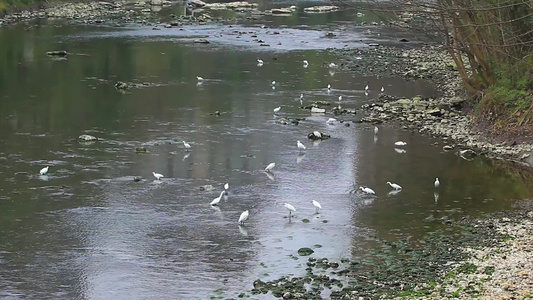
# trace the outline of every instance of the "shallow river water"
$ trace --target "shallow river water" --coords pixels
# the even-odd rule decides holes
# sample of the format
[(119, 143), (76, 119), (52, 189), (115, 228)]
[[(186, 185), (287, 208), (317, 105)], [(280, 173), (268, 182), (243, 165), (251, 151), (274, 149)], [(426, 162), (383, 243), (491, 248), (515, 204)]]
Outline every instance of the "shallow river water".
[[(391, 126), (380, 124), (377, 136), (369, 124), (352, 123), (361, 115), (336, 117), (346, 123), (326, 124), (332, 114), (314, 114), (300, 108), (299, 94), (304, 94), (303, 105), (318, 101), (330, 101), (352, 109), (376, 99), (382, 85), (388, 93), (399, 96), (434, 96), (437, 90), (428, 83), (391, 78), (363, 77), (323, 66), (338, 59), (325, 48), (363, 47), (367, 28), (355, 29), (334, 39), (324, 39), (325, 30), (346, 32), (350, 14), (343, 12), (319, 19), (301, 13), (294, 23), (265, 16), (266, 30), (258, 24), (201, 26), (155, 30), (147, 26), (63, 25), (56, 22), (44, 22), (28, 31), (26, 23), (0, 29), (0, 226), (0, 297), (10, 299), (205, 299), (211, 297), (233, 297), (252, 288), (253, 280), (303, 274), (306, 260), (296, 253), (301, 246), (315, 249), (314, 256), (338, 259), (366, 249), (368, 234), (387, 239), (396, 231), (417, 237), (429, 229), (441, 226), (442, 220), (508, 208), (513, 200), (532, 196), (531, 185), (497, 162), (479, 158), (469, 161), (441, 150), (444, 143)], [(331, 135), (331, 139), (312, 143), (306, 135), (315, 130)], [(230, 183), (229, 193), (216, 208), (208, 204), (222, 192), (224, 183)], [(47, 58), (45, 51), (67, 49), (68, 59)], [(77, 136), (88, 133), (102, 139), (94, 143), (78, 143)], [(123, 92), (113, 88), (117, 81), (140, 84)], [(363, 185), (375, 189), (376, 197), (368, 197), (354, 190)], [(260, 47), (251, 42), (253, 33), (271, 43), (271, 47)], [(305, 118), (297, 125), (282, 125), (279, 121), (292, 117)], [(191, 43), (200, 36), (207, 36), (213, 42), (207, 46)], [(239, 226), (237, 220), (245, 209), (251, 214), (244, 226)], [(400, 193), (391, 193), (387, 180), (403, 185)], [(282, 203), (290, 203), (297, 209), (291, 219)], [(318, 200), (324, 208), (317, 214), (311, 200)], [(262, 170), (271, 162), (277, 163), (271, 174)], [(295, 146), (298, 139), (308, 148), (303, 153)], [(152, 171), (166, 176), (159, 182), (153, 179)], [(39, 170), (49, 164), (49, 173), (40, 177)], [(408, 142), (403, 148), (393, 146), (398, 139)], [(432, 184), (437, 176), (442, 184), (437, 190)], [(239, 38), (235, 31), (255, 32)], [(181, 141), (190, 143), (193, 149), (187, 152)], [(135, 147), (145, 147), (148, 153), (136, 153)], [(200, 190), (205, 185), (212, 185), (214, 190)], [(202, 76), (205, 80), (199, 85), (195, 76)], [(310, 63), (306, 69), (301, 62), (305, 59)], [(366, 96), (364, 90), (366, 84), (371, 87)], [(257, 66), (258, 57), (265, 63)]]

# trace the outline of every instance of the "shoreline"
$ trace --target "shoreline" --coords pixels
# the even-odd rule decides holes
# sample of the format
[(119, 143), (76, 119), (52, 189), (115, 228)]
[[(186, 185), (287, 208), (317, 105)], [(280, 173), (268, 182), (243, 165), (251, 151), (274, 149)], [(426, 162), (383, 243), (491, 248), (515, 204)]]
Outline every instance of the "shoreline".
[(447, 54), (443, 46), (437, 45), (427, 45), (420, 48), (403, 49), (396, 47), (387, 47), (383, 46), (369, 49), (341, 50), (337, 52), (341, 57), (345, 69), (362, 74), (377, 76), (398, 76), (408, 80), (423, 79), (433, 83), (443, 95), (435, 98), (414, 97), (410, 99), (390, 96), (385, 93), (368, 105), (363, 105), (361, 109), (367, 114), (360, 121), (374, 124), (385, 123), (391, 123), (396, 124), (407, 130), (417, 132), (422, 135), (439, 138), (444, 144), (443, 151), (455, 151), (460, 156), (468, 160), (472, 159), (479, 154), (493, 159), (504, 160), (521, 166), (533, 167), (533, 144), (525, 143), (518, 143), (513, 140), (497, 141), (477, 126), (471, 115), (466, 111), (468, 104), (464, 92), (461, 87), (461, 80), (452, 60)]

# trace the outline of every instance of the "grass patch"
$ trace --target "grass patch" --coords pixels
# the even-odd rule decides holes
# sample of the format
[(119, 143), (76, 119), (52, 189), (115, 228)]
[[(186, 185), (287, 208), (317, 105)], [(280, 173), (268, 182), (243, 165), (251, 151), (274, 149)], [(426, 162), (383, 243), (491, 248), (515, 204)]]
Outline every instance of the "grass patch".
[(491, 275), (495, 272), (495, 267), (493, 266), (487, 266), (486, 268), (485, 266), (484, 272), (485, 274), (490, 276)]
[(476, 272), (477, 268), (477, 266), (471, 263), (465, 263), (458, 268), (458, 272), (460, 273), (469, 274), (473, 274)]

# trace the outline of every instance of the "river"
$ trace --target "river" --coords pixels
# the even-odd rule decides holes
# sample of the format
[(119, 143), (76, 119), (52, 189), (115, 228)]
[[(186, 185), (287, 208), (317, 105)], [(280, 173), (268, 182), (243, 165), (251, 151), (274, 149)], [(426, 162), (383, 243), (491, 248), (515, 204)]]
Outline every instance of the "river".
[[(379, 27), (354, 26), (354, 10), (321, 15), (304, 14), (301, 10), (291, 17), (264, 16), (247, 23), (185, 26), (180, 29), (133, 25), (122, 26), (67, 24), (61, 21), (41, 20), (28, 29), (28, 22), (0, 29), (0, 249), (0, 297), (7, 299), (196, 299), (233, 297), (252, 288), (253, 280), (303, 274), (306, 260), (296, 254), (300, 247), (314, 248), (314, 256), (338, 259), (366, 249), (368, 234), (391, 239), (397, 231), (417, 237), (430, 229), (442, 226), (442, 220), (472, 216), (509, 208), (513, 200), (532, 196), (531, 185), (500, 163), (479, 157), (470, 162), (442, 149), (443, 142), (406, 131), (397, 126), (380, 125), (376, 136), (373, 125), (352, 122), (362, 115), (335, 117), (346, 122), (325, 123), (333, 114), (313, 114), (299, 106), (302, 93), (304, 106), (318, 100), (355, 109), (377, 98), (383, 85), (386, 92), (397, 96), (435, 96), (438, 90), (428, 82), (394, 78), (364, 77), (324, 65), (339, 62), (330, 48), (368, 47), (364, 41), (396, 42), (389, 29), (379, 36)], [(222, 192), (224, 183), (230, 184), (228, 194), (216, 208), (208, 204)], [(306, 138), (314, 130), (331, 135), (330, 139), (314, 142)], [(45, 52), (62, 49), (70, 52), (66, 58), (48, 57)], [(101, 139), (93, 143), (79, 143), (77, 137), (87, 133)], [(244, 210), (250, 210), (250, 219), (241, 227), (236, 220)], [(375, 189), (375, 198), (355, 191), (362, 185)], [(114, 89), (118, 80), (137, 85), (124, 91)], [(391, 193), (387, 180), (404, 186), (400, 193)], [(282, 203), (290, 203), (297, 209), (291, 219)], [(180, 6), (161, 9), (160, 14), (180, 13)], [(208, 45), (192, 43), (193, 39), (206, 36), (212, 42)], [(281, 123), (289, 118), (302, 118), (298, 125)], [(316, 213), (311, 201), (318, 200), (324, 208)], [(263, 171), (270, 162), (277, 163), (271, 174)], [(295, 146), (298, 139), (308, 148), (302, 152)], [(163, 173), (164, 179), (156, 181), (151, 172)], [(49, 173), (41, 176), (38, 171), (49, 164)], [(328, 30), (336, 33), (336, 38), (323, 38)], [(397, 140), (407, 141), (407, 146), (394, 147)], [(270, 46), (261, 46), (254, 39), (264, 39)], [(146, 147), (147, 153), (136, 153), (136, 147)], [(436, 177), (440, 178), (440, 188), (432, 186)], [(183, 140), (191, 144), (191, 150), (184, 149)]]

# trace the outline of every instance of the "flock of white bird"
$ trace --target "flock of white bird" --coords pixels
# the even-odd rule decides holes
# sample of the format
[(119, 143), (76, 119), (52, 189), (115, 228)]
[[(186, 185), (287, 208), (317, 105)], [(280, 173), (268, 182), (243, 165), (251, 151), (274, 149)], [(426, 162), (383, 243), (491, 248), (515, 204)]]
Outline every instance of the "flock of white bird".
[[(223, 190), (217, 198), (213, 199), (209, 204), (213, 206), (217, 206), (223, 198), (224, 196), (228, 194), (229, 187), (229, 183), (226, 183)], [(238, 222), (241, 226), (249, 217), (249, 209), (240, 214)], [(364, 193), (370, 195), (375, 195), (375, 191), (368, 187), (362, 185), (359, 189)], [(289, 212), (289, 218), (292, 218), (292, 213), (296, 211), (295, 207), (288, 203), (283, 203), (283, 205)], [(276, 164), (272, 162), (265, 167), (264, 171), (271, 175)], [(402, 187), (398, 184), (390, 182), (386, 182), (393, 190), (398, 191), (402, 190)], [(306, 146), (298, 139), (296, 144), (298, 149), (301, 153), (306, 150)], [(315, 208), (317, 214), (322, 207), (318, 201), (312, 200), (312, 204)], [(163, 174), (152, 172), (153, 175), (157, 181), (161, 181), (164, 176)], [(40, 175), (43, 176), (47, 174), (50, 166), (46, 166), (39, 171)], [(192, 147), (188, 142), (183, 141), (183, 145), (186, 151), (191, 151)], [(330, 125), (335, 124), (337, 120), (334, 118), (330, 118), (325, 122)], [(404, 146), (408, 144), (402, 141), (398, 141), (393, 144), (396, 146)], [(202, 84), (204, 81), (204, 77), (196, 76), (198, 84)], [(264, 61), (260, 59), (257, 59), (257, 66), (261, 67), (264, 65)], [(436, 178), (434, 184), (435, 188), (439, 187), (440, 183), (438, 178)], [(310, 65), (307, 60), (303, 60), (303, 67), (306, 68)], [(281, 106), (277, 106), (273, 111), (276, 115), (281, 109)], [(321, 138), (321, 134), (318, 130), (313, 132), (316, 137)], [(304, 94), (301, 94), (299, 99), (301, 104), (303, 105)], [(378, 127), (374, 127), (374, 134), (377, 136), (379, 129)], [(370, 89), (367, 84), (364, 89), (366, 95)], [(270, 85), (274, 88), (276, 85), (276, 81), (272, 81)], [(331, 91), (331, 85), (328, 83), (327, 88), (328, 92)], [(384, 93), (384, 87), (381, 87), (381, 93)], [(338, 97), (339, 102), (342, 101), (342, 96)]]

